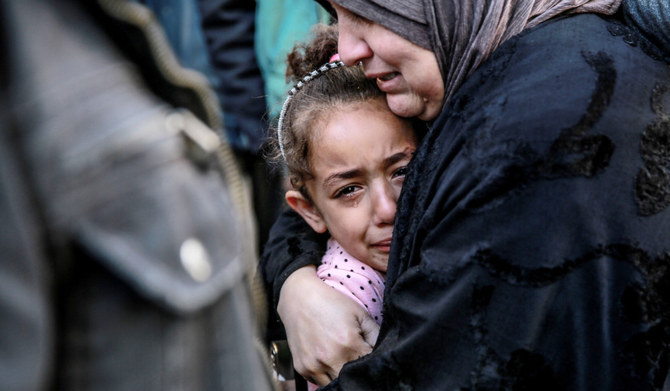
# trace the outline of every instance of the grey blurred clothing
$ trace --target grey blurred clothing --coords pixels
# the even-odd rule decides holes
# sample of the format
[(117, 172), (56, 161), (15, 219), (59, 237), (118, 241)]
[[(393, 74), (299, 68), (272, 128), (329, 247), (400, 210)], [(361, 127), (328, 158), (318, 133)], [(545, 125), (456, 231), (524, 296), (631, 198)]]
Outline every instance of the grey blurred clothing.
[(238, 171), (228, 147), (212, 130), (220, 119), (201, 75), (191, 72), (177, 73), (169, 49), (151, 44), (162, 40), (160, 29), (143, 7), (120, 1), (89, 2), (24, 0), (0, 2), (2, 18), (0, 132), (0, 304), (0, 390), (269, 390), (274, 388), (263, 349), (258, 348), (259, 326), (249, 283), (254, 263), (249, 208), (243, 205)]

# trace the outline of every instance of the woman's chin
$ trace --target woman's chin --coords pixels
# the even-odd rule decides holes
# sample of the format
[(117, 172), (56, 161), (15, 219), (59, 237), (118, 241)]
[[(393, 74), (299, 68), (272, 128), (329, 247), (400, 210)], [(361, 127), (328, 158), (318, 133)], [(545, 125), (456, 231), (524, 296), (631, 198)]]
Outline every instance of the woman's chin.
[(387, 94), (387, 102), (390, 109), (393, 113), (401, 117), (409, 118), (418, 117), (422, 115), (425, 109), (425, 104), (421, 98), (408, 94)]
[(429, 98), (425, 99), (417, 94), (409, 93), (401, 93), (395, 94), (391, 93), (387, 93), (386, 97), (389, 108), (395, 114), (401, 117), (408, 118), (418, 118), (424, 121), (431, 121), (440, 115), (442, 108), (442, 101), (443, 95), (437, 94), (433, 99)]

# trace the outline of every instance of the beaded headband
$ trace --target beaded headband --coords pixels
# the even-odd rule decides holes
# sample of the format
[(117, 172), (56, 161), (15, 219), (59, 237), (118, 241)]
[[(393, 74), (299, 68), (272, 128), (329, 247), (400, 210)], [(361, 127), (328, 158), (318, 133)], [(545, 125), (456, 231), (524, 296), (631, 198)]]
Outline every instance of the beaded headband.
[(340, 67), (345, 66), (342, 61), (337, 60), (337, 61), (327, 63), (313, 71), (304, 77), (290, 90), (281, 110), (278, 122), (277, 133), (280, 150), (283, 158), (286, 162), (286, 157), (283, 145), (282, 134), (283, 120), (289, 104), (292, 98), (305, 84), (312, 80), (317, 78), (327, 71)]

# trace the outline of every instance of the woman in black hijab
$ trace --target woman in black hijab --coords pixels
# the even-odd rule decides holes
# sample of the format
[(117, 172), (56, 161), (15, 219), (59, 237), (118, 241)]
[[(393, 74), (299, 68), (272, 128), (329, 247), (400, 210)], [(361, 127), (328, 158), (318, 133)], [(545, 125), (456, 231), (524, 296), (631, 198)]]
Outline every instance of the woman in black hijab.
[[(312, 271), (310, 255), (317, 246), (295, 232), (295, 221), (286, 215), (276, 224), (263, 261), (265, 278), (272, 286), (299, 372), (323, 384), (337, 377), (326, 389), (367, 390), (410, 389), (655, 390), (668, 389), (670, 330), (670, 91), (668, 4), (629, 0), (621, 8), (619, 1), (505, 0), (426, 0), (414, 3), (388, 0), (332, 0), (340, 28), (339, 56), (348, 64), (363, 63), (367, 76), (376, 78), (394, 113), (429, 120), (432, 128), (417, 151), (399, 201), (384, 302), (385, 317), (373, 352), (342, 367), (342, 363), (367, 352), (377, 333), (364, 316), (344, 304), (325, 309), (312, 306), (306, 291), (322, 290)], [(321, 334), (325, 323), (339, 317), (352, 325), (348, 335)]]

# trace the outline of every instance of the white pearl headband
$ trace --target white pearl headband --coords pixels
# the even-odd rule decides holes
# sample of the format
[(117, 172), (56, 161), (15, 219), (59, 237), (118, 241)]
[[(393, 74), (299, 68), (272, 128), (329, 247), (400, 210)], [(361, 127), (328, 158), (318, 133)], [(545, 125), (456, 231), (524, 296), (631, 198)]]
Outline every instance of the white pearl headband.
[(279, 147), (283, 158), (286, 162), (286, 157), (283, 145), (282, 132), (284, 117), (291, 99), (307, 82), (317, 78), (327, 71), (340, 67), (345, 66), (343, 62), (338, 60), (339, 61), (330, 62), (313, 71), (301, 79), (288, 93), (288, 95), (282, 107), (278, 121), (277, 132)]

